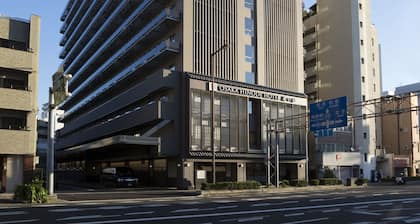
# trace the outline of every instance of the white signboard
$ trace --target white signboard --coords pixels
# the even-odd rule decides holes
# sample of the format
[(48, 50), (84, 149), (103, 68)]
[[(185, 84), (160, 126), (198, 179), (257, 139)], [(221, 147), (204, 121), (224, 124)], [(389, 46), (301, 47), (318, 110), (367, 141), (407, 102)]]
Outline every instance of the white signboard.
[(197, 170), (197, 179), (206, 179), (206, 171), (204, 170)]
[(353, 166), (360, 165), (361, 163), (361, 157), (359, 152), (323, 152), (322, 155), (322, 161), (324, 166)]

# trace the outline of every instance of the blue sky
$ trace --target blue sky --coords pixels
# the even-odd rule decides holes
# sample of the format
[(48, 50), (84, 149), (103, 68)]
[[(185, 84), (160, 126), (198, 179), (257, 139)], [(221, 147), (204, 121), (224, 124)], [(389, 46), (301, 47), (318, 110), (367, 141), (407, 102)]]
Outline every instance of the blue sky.
[[(372, 16), (379, 33), (379, 40), (382, 46), (383, 84), (383, 90), (393, 90), (396, 86), (408, 84), (416, 82), (420, 82), (420, 73), (418, 68), (420, 60), (420, 25), (418, 18), (418, 11), (420, 8), (420, 0), (406, 0), (402, 1), (388, 0), (372, 0)], [(32, 13), (41, 16), (41, 37), (39, 93), (39, 105), (48, 101), (48, 88), (51, 84), (51, 76), (56, 70), (61, 62), (58, 57), (60, 51), (59, 42), (61, 38), (59, 31), (61, 24), (59, 18), (68, 0), (0, 0), (0, 14), (12, 17), (28, 18)], [(304, 0), (308, 5), (314, 2), (314, 0)]]

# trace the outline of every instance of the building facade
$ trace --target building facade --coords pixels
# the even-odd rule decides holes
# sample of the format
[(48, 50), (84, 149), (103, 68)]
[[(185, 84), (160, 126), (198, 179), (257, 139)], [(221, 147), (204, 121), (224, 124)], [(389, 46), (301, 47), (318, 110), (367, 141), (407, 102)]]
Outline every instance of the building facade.
[[(395, 90), (395, 95), (406, 95), (411, 93), (418, 96), (418, 100), (420, 103), (420, 83), (413, 83), (415, 84), (411, 84), (397, 87)], [(418, 122), (417, 126), (420, 128), (420, 113), (419, 115)]]
[(301, 2), (292, 0), (283, 1), (225, 0), (206, 1), (198, 0), (183, 0), (99, 1), (69, 1), (63, 15), (62, 42), (63, 74), (73, 74), (68, 87), (72, 95), (59, 106), (66, 112), (61, 120), (65, 125), (58, 133), (58, 168), (63, 175), (69, 174), (82, 180), (88, 178), (97, 179), (101, 169), (106, 167), (129, 166), (139, 178), (141, 184), (156, 186), (198, 187), (200, 182), (213, 182), (212, 162), (215, 157), (217, 181), (236, 181), (255, 180), (266, 183), (266, 124), (268, 120), (289, 118), (279, 136), (278, 143), (281, 163), (282, 178), (304, 179), (306, 175), (306, 129), (292, 128), (305, 123), (305, 117), (299, 120), (289, 119), (294, 115), (306, 114), (306, 99), (303, 89), (303, 62)]
[[(381, 85), (380, 52), (376, 30), (372, 23), (370, 12), (370, 0), (351, 0), (347, 1), (325, 0), (318, 0), (316, 4), (309, 8), (304, 14), (304, 47), (306, 51), (305, 58), (305, 92), (310, 103), (346, 96), (348, 104), (349, 121), (354, 117), (354, 128), (351, 147), (347, 147), (344, 151), (360, 152), (360, 175), (371, 180), (375, 175), (375, 149), (380, 146), (380, 135), (376, 126), (381, 126), (376, 118), (364, 119), (359, 119), (366, 115), (373, 114), (379, 109), (369, 102), (375, 99), (379, 99), (381, 95)], [(321, 164), (312, 164), (310, 169), (315, 172), (324, 166)], [(315, 150), (315, 145), (310, 149)], [(341, 152), (344, 150), (336, 150)], [(352, 157), (352, 153), (348, 155)]]
[(16, 186), (31, 178), (31, 173), (33, 169), (36, 145), (37, 129), (36, 116), (37, 110), (38, 73), (40, 22), (39, 16), (31, 16), (30, 20), (26, 20), (7, 17), (0, 17), (0, 184), (0, 192), (14, 192)]
[(389, 176), (391, 177), (400, 175), (402, 173), (408, 176), (416, 176), (420, 175), (419, 167), (420, 169), (420, 137), (418, 125), (419, 108), (418, 107), (418, 96), (414, 94), (411, 93), (403, 95), (387, 96), (382, 98), (381, 102), (382, 120), (382, 144), (385, 151), (383, 155), (387, 154), (391, 154), (388, 159), (383, 156), (382, 161), (381, 168), (384, 176)]

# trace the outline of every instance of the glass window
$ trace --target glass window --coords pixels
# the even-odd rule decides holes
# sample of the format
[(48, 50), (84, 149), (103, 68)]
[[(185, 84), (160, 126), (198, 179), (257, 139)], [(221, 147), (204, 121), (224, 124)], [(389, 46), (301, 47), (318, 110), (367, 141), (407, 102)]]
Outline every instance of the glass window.
[(231, 96), (230, 99), (230, 151), (233, 152), (238, 152), (238, 101), (237, 96)]
[(192, 92), (191, 103), (191, 150), (195, 151), (200, 150), (201, 150), (201, 97), (199, 92)]
[(250, 98), (248, 101), (248, 115), (249, 125), (248, 130), (249, 128), (249, 147), (252, 149), (261, 149), (261, 126), (260, 128), (261, 122), (261, 101), (259, 100)]
[(247, 62), (251, 63), (255, 63), (255, 50), (254, 46), (248, 45), (246, 45), (245, 48), (245, 58)]
[(229, 101), (229, 97), (224, 95), (221, 98), (221, 150), (224, 151), (228, 151), (230, 150), (229, 131), (230, 124), (229, 123), (229, 110), (230, 106)]
[(292, 117), (293, 114), (292, 109), (292, 105), (286, 105), (285, 108), (285, 122), (286, 148), (286, 154), (293, 154), (293, 140)]
[(216, 95), (215, 97), (214, 104), (214, 109), (215, 113), (214, 118), (214, 146), (216, 151), (220, 151), (221, 133), (220, 129), (221, 127), (220, 111), (221, 107), (221, 99), (220, 95)]
[(254, 0), (245, 0), (245, 7), (250, 9), (253, 10), (254, 10)]
[(242, 152), (246, 152), (248, 151), (247, 126), (247, 99), (243, 97), (239, 97), (239, 151)]
[(207, 93), (202, 92), (202, 102), (201, 100), (202, 106), (201, 104), (202, 112), (202, 118), (201, 122), (202, 126), (202, 134), (201, 138), (202, 142), (201, 144), (203, 148), (201, 149), (207, 151), (211, 151), (211, 128), (210, 121), (211, 117), (210, 104), (210, 95)]
[(293, 105), (292, 107), (293, 111), (293, 154), (300, 154), (301, 150), (300, 149), (300, 115), (300, 107), (298, 106)]
[(245, 82), (251, 84), (255, 84), (255, 73), (253, 72), (246, 72), (245, 75)]
[(302, 115), (300, 118), (300, 153), (301, 155), (305, 155), (306, 154), (307, 140), (306, 124), (307, 122), (306, 111), (306, 107), (300, 107), (300, 114)]
[(245, 34), (252, 36), (254, 36), (254, 20), (252, 18), (246, 17), (245, 20)]

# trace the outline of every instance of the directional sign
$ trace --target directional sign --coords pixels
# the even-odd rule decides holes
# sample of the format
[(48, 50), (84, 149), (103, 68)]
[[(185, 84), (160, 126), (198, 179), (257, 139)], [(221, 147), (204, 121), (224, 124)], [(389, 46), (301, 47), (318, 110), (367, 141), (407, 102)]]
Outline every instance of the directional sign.
[(347, 97), (339, 97), (341, 98), (333, 99), (317, 103), (310, 104), (310, 130), (313, 131), (341, 127), (347, 127)]

